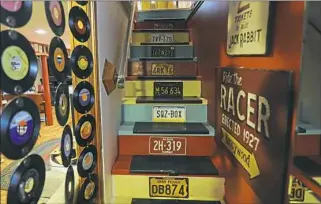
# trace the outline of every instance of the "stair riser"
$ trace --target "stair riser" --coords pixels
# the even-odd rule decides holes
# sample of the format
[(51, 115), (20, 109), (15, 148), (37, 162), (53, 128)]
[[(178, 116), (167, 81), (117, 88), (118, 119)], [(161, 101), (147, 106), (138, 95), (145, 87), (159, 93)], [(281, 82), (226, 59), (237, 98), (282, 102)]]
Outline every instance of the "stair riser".
[(134, 28), (137, 29), (156, 29), (154, 30), (163, 29), (186, 29), (187, 27), (185, 21), (181, 21), (163, 22), (154, 22), (147, 21), (143, 22), (135, 22), (134, 24)]
[[(125, 81), (124, 90), (124, 96), (127, 97), (148, 96), (154, 96), (154, 82), (156, 81), (149, 80), (147, 81)], [(193, 96), (200, 97), (201, 93), (201, 81), (172, 81), (175, 82), (183, 82), (183, 96)]]
[[(167, 199), (197, 200), (222, 200), (224, 196), (225, 192), (224, 186), (225, 180), (224, 178), (216, 177), (200, 177), (194, 176), (196, 177), (188, 177), (188, 198), (173, 198), (167, 197)], [(113, 175), (112, 178), (113, 185), (114, 187), (113, 196), (120, 197), (148, 198), (165, 198), (163, 197), (150, 197), (150, 192), (152, 192), (152, 189), (150, 189), (149, 176), (141, 175)], [(174, 178), (179, 178), (178, 176)]]
[[(187, 137), (181, 136), (182, 137), (172, 136), (168, 137), (160, 136), (138, 135), (134, 136), (118, 136), (119, 146), (119, 155), (176, 155), (199, 156), (210, 156), (214, 153), (215, 147), (214, 141), (214, 137), (204, 137), (194, 136), (196, 137), (191, 136)], [(176, 147), (176, 151), (173, 151), (173, 148), (166, 152), (167, 147), (167, 143), (173, 147), (175, 145), (180, 145), (180, 148)], [(162, 142), (162, 140), (170, 139), (171, 142), (165, 141), (167, 142)]]
[(188, 9), (184, 10), (169, 10), (155, 11), (137, 12), (137, 20), (140, 21), (155, 19), (187, 19), (190, 13), (190, 10), (186, 10)]
[[(133, 45), (131, 46), (130, 57), (133, 58), (193, 58), (194, 56), (194, 49), (192, 45), (181, 45), (161, 46), (156, 46), (158, 45), (152, 46), (147, 46), (145, 45), (141, 46), (137, 46)], [(166, 55), (152, 54), (155, 53), (164, 53), (166, 52), (160, 51), (160, 49), (165, 50), (163, 49), (167, 49), (166, 53), (167, 53)], [(153, 50), (155, 49), (156, 51)], [(168, 54), (171, 53), (173, 54)]]
[[(148, 33), (146, 32), (142, 33), (138, 32), (132, 34), (132, 43), (157, 43), (161, 44), (168, 43), (189, 43), (189, 33), (187, 32), (153, 32)], [(166, 38), (162, 39), (159, 38), (159, 36), (166, 36)], [(159, 41), (162, 40), (164, 41)]]
[(165, 62), (159, 61), (129, 61), (128, 66), (128, 76), (197, 76), (197, 63), (193, 61), (184, 62), (184, 61), (179, 62), (171, 61), (163, 61)]
[[(158, 122), (156, 121), (157, 119), (153, 121), (154, 117), (153, 116), (153, 107), (161, 105), (163, 104), (161, 104), (155, 105), (157, 104), (140, 104), (130, 105), (124, 104), (122, 105), (123, 115), (123, 121), (126, 122)], [(168, 106), (173, 107), (187, 107), (182, 111), (182, 115), (185, 115), (185, 121), (175, 121), (170, 119), (168, 120), (162, 119), (163, 121), (157, 120), (160, 122), (198, 122), (203, 123), (207, 122), (207, 105), (194, 105), (174, 104), (168, 104)]]

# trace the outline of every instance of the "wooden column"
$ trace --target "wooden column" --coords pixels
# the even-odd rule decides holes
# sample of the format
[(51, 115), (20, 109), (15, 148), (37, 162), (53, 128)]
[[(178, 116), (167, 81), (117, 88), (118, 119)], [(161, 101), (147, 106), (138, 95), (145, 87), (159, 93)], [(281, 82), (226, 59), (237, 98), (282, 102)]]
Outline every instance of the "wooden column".
[(49, 81), (49, 75), (47, 61), (47, 56), (45, 55), (41, 55), (42, 71), (43, 90), (45, 105), (46, 124), (46, 125), (51, 126), (53, 125), (53, 119), (51, 103), (51, 95)]

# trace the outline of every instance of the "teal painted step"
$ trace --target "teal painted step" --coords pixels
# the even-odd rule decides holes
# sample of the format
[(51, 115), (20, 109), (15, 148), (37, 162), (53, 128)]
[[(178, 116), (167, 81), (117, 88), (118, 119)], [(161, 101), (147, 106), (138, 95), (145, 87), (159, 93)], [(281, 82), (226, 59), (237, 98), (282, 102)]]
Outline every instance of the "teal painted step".
[(141, 11), (137, 12), (137, 21), (142, 21), (161, 20), (177, 20), (175, 19), (179, 20), (181, 19), (186, 20), (192, 11), (189, 9), (165, 9), (163, 10), (159, 10)]
[(131, 45), (130, 56), (132, 58), (194, 58), (194, 47), (191, 45)]
[(153, 107), (157, 107), (156, 108), (160, 106), (165, 107), (180, 107), (185, 108), (186, 106), (186, 122), (198, 122), (203, 123), (207, 122), (207, 105), (205, 104), (165, 104), (123, 104), (122, 107), (122, 112), (123, 116), (122, 117), (124, 122), (152, 122), (153, 118)]

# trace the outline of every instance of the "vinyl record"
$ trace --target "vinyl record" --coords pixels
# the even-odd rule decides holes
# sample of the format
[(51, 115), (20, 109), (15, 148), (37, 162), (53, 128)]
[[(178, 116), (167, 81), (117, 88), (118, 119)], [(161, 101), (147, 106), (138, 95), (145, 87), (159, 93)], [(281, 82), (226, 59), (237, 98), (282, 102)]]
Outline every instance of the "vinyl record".
[(4, 92), (15, 95), (15, 94), (19, 94), (19, 95), (33, 87), (38, 71), (38, 65), (37, 58), (35, 54), (34, 50), (28, 40), (20, 33), (16, 31), (12, 30), (6, 30), (0, 32), (1, 45), (0, 48), (0, 61), (1, 67), (0, 72), (1, 78), (0, 87)]
[(66, 124), (68, 120), (70, 109), (69, 92), (69, 88), (67, 84), (59, 84), (56, 91), (55, 102), (55, 112), (58, 123), (62, 126), (66, 125)]
[(45, 164), (43, 160), (40, 155), (33, 154), (24, 159), (17, 168), (14, 172), (11, 178), (8, 190), (7, 199), (7, 204), (34, 204), (38, 203), (38, 201), (42, 193), (44, 187), (45, 179)]
[(61, 1), (45, 1), (44, 4), (46, 16), (48, 22), (51, 29), (54, 33), (54, 34), (58, 36), (62, 36), (65, 30), (65, 14), (63, 5)]
[(78, 193), (78, 202), (82, 204), (92, 203), (96, 197), (97, 196), (98, 188), (98, 176), (95, 174), (91, 174), (90, 177), (86, 178), (84, 182), (81, 187), (80, 191)]
[(83, 6), (87, 5), (88, 1), (76, 1), (79, 5)]
[(23, 26), (26, 25), (29, 21), (31, 17), (32, 13), (32, 1), (0, 1), (0, 7), (1, 23), (9, 27), (14, 28), (18, 28)]
[(74, 195), (75, 181), (73, 167), (71, 166), (69, 166), (67, 172), (65, 182), (65, 204), (72, 204), (74, 199)]
[(97, 150), (95, 146), (93, 145), (89, 145), (89, 146), (84, 148), (79, 157), (77, 164), (77, 169), (79, 176), (83, 177), (88, 177), (88, 175), (92, 173), (96, 166), (97, 160)]
[(92, 115), (88, 114), (89, 115), (83, 115), (78, 122), (78, 123), (75, 129), (75, 135), (78, 145), (83, 147), (88, 145), (93, 140), (95, 133), (96, 126), (95, 119)]
[(67, 50), (65, 45), (62, 39), (58, 37), (53, 37), (50, 43), (49, 49), (48, 64), (50, 68), (52, 73), (59, 82), (64, 82), (67, 78), (69, 70), (68, 68), (69, 62)]
[(87, 15), (84, 10), (80, 7), (79, 6), (75, 6), (71, 8), (69, 14), (69, 26), (71, 31), (73, 35), (77, 40), (81, 42), (85, 42), (88, 41), (89, 38), (91, 33), (91, 27), (89, 19)]
[(89, 82), (85, 81), (81, 81), (76, 87), (73, 94), (73, 105), (78, 112), (83, 114), (88, 112), (89, 111), (90, 111), (94, 104), (95, 97), (94, 94), (94, 90), (92, 86)]
[(71, 161), (73, 154), (72, 156), (73, 142), (72, 133), (71, 129), (69, 125), (66, 125), (63, 131), (61, 139), (61, 147), (60, 145), (61, 156), (62, 162), (64, 167), (68, 167), (70, 165)]
[(85, 79), (85, 78), (89, 77), (93, 70), (93, 57), (91, 52), (88, 47), (87, 47), (83, 45), (77, 45), (72, 52), (70, 59), (70, 65), (75, 75), (79, 78)]
[(1, 137), (1, 150), (4, 155), (9, 159), (17, 160), (22, 158), (28, 154), (34, 146), (38, 138), (40, 126), (40, 116), (39, 111), (35, 103), (30, 99), (26, 97), (17, 97), (6, 105), (0, 117), (1, 121), (0, 127)]

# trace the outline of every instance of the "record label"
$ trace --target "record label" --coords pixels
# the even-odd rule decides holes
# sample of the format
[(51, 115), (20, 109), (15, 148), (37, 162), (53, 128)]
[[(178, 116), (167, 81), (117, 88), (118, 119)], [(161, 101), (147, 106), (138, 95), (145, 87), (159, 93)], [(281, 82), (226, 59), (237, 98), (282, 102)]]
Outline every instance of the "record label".
[(72, 69), (75, 75), (79, 78), (86, 78), (92, 73), (93, 69), (93, 57), (91, 52), (89, 48), (83, 45), (79, 45), (75, 47), (75, 48), (72, 52), (70, 59)]
[(9, 129), (10, 139), (13, 144), (18, 145), (22, 145), (26, 143), (30, 138), (32, 136), (34, 124), (33, 123), (32, 117), (28, 112), (24, 111), (18, 111), (13, 117), (9, 125)]
[(84, 177), (88, 177), (94, 170), (96, 166), (97, 160), (97, 150), (95, 146), (93, 145), (89, 145), (89, 146), (84, 148), (79, 157), (77, 164), (77, 170), (80, 176), (84, 178)]
[(21, 27), (27, 24), (30, 19), (32, 12), (32, 1), (0, 1), (0, 7), (1, 23), (2, 23), (7, 26), (12, 28), (16, 28)]
[(71, 129), (69, 125), (66, 125), (63, 131), (61, 140), (61, 144), (60, 149), (62, 162), (64, 167), (68, 167), (69, 166), (71, 162), (72, 156), (71, 152), (73, 147), (72, 133)]
[(80, 134), (83, 139), (86, 139), (91, 135), (92, 131), (92, 126), (90, 122), (88, 121), (87, 121), (83, 123), (80, 129), (80, 133), (82, 134)]
[(67, 107), (68, 101), (67, 97), (65, 93), (64, 93), (60, 95), (59, 100), (59, 111), (62, 115), (66, 115), (67, 111)]
[(68, 64), (69, 64), (68, 60), (68, 55), (66, 47), (62, 39), (58, 37), (54, 37), (51, 41), (49, 47), (49, 54), (48, 61), (49, 69), (50, 67), (52, 73), (59, 82), (64, 82), (67, 78), (69, 69), (68, 68)]
[(27, 192), (27, 194), (31, 192), (32, 191), (34, 186), (35, 186), (35, 182), (34, 178), (30, 177), (29, 177), (25, 183), (25, 185), (24, 190), (26, 194)]
[(4, 73), (10, 78), (14, 80), (22, 80), (28, 73), (29, 64), (27, 55), (26, 54), (22, 49), (16, 46), (11, 46), (7, 48), (6, 48), (3, 53), (1, 59), (1, 61), (3, 68)]
[(56, 69), (60, 72), (62, 72), (64, 70), (65, 66), (65, 61), (64, 54), (61, 48), (60, 49), (59, 47), (55, 49), (54, 54), (54, 63), (56, 67)]
[(92, 166), (94, 157), (92, 153), (90, 152), (89, 152), (85, 154), (82, 164), (84, 170), (86, 170), (86, 171)]
[(78, 6), (75, 6), (71, 8), (69, 14), (69, 26), (71, 31), (73, 35), (77, 40), (81, 42), (85, 42), (89, 39), (91, 31), (91, 27), (89, 19), (86, 13), (82, 8)]
[(54, 1), (50, 1), (49, 4), (49, 8), (51, 15), (51, 17), (53, 21), (56, 26), (60, 26), (62, 23), (62, 13), (63, 11), (59, 3), (59, 2)]
[(83, 70), (87, 69), (89, 63), (88, 62), (88, 58), (87, 60), (86, 56), (80, 56), (77, 62), (78, 66), (81, 70)]
[(82, 105), (80, 106), (87, 106), (90, 102), (90, 93), (88, 89), (84, 88), (80, 90), (79, 97), (80, 95), (79, 99), (79, 103)]
[(83, 147), (87, 145), (93, 140), (95, 133), (95, 119), (92, 115), (88, 114), (87, 115), (83, 115), (79, 120), (75, 128), (75, 134), (76, 140), (78, 144), (79, 145)]
[(74, 107), (78, 112), (83, 114), (88, 112), (93, 107), (95, 98), (94, 95), (94, 90), (92, 86), (89, 82), (85, 81), (81, 81), (76, 87), (73, 94), (73, 103)]
[(69, 89), (67, 84), (60, 84), (57, 89), (56, 91), (55, 106), (55, 110), (56, 116), (58, 123), (62, 126), (66, 125), (67, 121), (68, 121), (70, 109), (69, 96)]
[(84, 197), (86, 200), (90, 200), (94, 193), (95, 189), (95, 183), (92, 181), (90, 181), (85, 188)]
[(68, 204), (72, 204), (74, 199), (74, 193), (75, 181), (73, 167), (71, 166), (69, 166), (67, 172), (65, 182), (65, 203)]
[(66, 157), (69, 157), (71, 152), (71, 139), (70, 141), (71, 135), (67, 134), (65, 138), (64, 139), (64, 150)]
[(22, 1), (1, 1), (0, 3), (1, 7), (7, 10), (7, 11), (14, 12), (19, 11), (17, 10), (21, 9), (22, 5)]
[(45, 7), (45, 11), (47, 20), (50, 27), (56, 36), (62, 36), (65, 30), (65, 16), (64, 9), (63, 5), (61, 1), (45, 1), (44, 3)]

